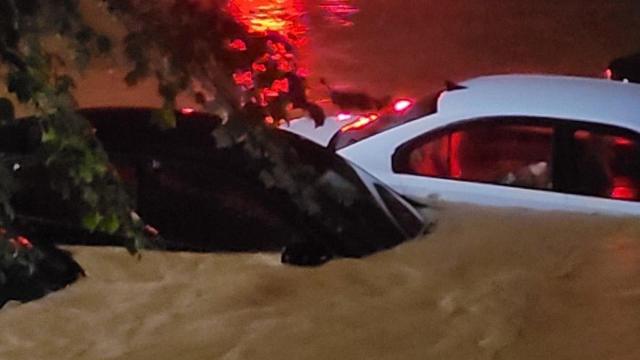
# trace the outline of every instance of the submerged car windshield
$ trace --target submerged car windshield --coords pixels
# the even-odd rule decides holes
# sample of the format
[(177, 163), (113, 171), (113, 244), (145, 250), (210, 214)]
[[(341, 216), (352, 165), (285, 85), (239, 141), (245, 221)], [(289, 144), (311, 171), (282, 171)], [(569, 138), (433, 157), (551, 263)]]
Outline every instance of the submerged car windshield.
[(396, 111), (391, 107), (383, 109), (380, 114), (371, 114), (364, 116), (360, 116), (351, 123), (345, 126), (338, 132), (334, 136), (329, 144), (329, 148), (333, 150), (338, 150), (372, 136), (387, 130), (436, 112), (438, 99), (444, 90), (424, 97), (403, 111)]

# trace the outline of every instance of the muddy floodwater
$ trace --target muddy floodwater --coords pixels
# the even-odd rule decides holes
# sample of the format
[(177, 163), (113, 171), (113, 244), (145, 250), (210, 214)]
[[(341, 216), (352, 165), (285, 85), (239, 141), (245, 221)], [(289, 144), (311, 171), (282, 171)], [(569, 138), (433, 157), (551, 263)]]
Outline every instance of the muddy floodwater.
[(62, 291), (26, 305), (12, 305), (0, 311), (0, 359), (436, 359), (639, 359), (640, 355), (640, 226), (638, 220), (576, 215), (497, 210), (449, 206), (438, 211), (439, 224), (432, 235), (361, 260), (339, 260), (311, 270), (280, 265), (277, 254), (177, 254), (146, 252), (139, 262), (120, 249), (75, 247), (71, 249), (88, 272), (88, 277)]

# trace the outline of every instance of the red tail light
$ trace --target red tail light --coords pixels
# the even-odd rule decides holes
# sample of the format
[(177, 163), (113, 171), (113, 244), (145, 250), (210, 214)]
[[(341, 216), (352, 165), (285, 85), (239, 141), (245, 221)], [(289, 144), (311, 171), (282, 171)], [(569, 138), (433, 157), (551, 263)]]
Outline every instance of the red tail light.
[(615, 177), (613, 183), (613, 188), (611, 192), (610, 197), (614, 199), (627, 200), (634, 200), (638, 198), (638, 188), (634, 187), (632, 182), (629, 178), (623, 177)]
[(17, 236), (17, 237), (9, 239), (9, 241), (17, 251), (18, 248), (24, 248), (30, 251), (33, 247), (32, 243), (26, 238), (22, 236)]
[(629, 139), (622, 137), (615, 137), (614, 140), (614, 144), (618, 146), (629, 146), (633, 145), (633, 141)]
[[(356, 120), (348, 124), (341, 128), (341, 132), (347, 132), (347, 131), (360, 129), (377, 120), (380, 118), (380, 115), (376, 113), (366, 115), (354, 116), (346, 113), (342, 113), (337, 116), (339, 121), (345, 121), (355, 116)], [(392, 108), (394, 112), (399, 113), (403, 113), (414, 105), (414, 101), (407, 99), (398, 99), (392, 103)], [(383, 115), (389, 112), (389, 110), (383, 110)]]
[(185, 107), (180, 109), (180, 113), (184, 115), (188, 115), (194, 113), (195, 111), (195, 109), (190, 107)]
[(398, 99), (393, 103), (393, 107), (394, 111), (400, 113), (405, 111), (411, 107), (412, 107), (414, 103), (412, 100), (404, 99)]
[(604, 71), (604, 77), (609, 80), (611, 80), (613, 75), (612, 70), (608, 68)]
[(637, 191), (634, 188), (622, 186), (616, 186), (618, 187), (614, 187), (611, 194), (611, 198), (615, 199), (628, 200), (632, 200), (636, 199), (637, 195)]

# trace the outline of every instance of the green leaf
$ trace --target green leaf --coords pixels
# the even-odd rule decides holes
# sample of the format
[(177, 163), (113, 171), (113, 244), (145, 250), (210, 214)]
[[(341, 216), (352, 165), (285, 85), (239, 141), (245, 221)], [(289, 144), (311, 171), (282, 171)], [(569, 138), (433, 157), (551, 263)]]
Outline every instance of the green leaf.
[(50, 143), (54, 142), (58, 139), (58, 135), (57, 134), (54, 130), (48, 129), (49, 130), (45, 130), (42, 132), (41, 139), (42, 143)]
[(175, 111), (172, 109), (164, 108), (162, 109), (157, 109), (153, 111), (151, 120), (154, 125), (161, 129), (175, 128), (177, 119), (176, 118)]
[(102, 221), (103, 217), (100, 213), (96, 211), (97, 212), (91, 212), (83, 217), (82, 222), (83, 226), (88, 230), (92, 232), (95, 231), (95, 230), (100, 223)]
[(99, 200), (99, 195), (93, 188), (87, 187), (83, 189), (83, 199), (89, 206), (94, 207), (96, 206)]
[(13, 104), (9, 99), (2, 97), (4, 98), (0, 98), (0, 123), (4, 123), (11, 122), (15, 119), (15, 112)]
[(114, 214), (112, 213), (101, 222), (100, 227), (101, 229), (109, 234), (113, 234), (117, 232), (120, 227), (120, 223), (118, 217)]
[(84, 182), (88, 184), (92, 182), (94, 178), (94, 174), (93, 169), (90, 165), (91, 164), (81, 164), (78, 170), (78, 175)]

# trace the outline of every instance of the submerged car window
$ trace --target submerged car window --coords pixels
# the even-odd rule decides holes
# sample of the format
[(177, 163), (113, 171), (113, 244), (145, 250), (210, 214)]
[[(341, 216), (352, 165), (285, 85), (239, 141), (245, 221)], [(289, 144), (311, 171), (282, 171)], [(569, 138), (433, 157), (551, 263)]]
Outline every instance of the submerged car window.
[[(363, 217), (352, 221), (363, 221), (363, 226), (378, 228), (380, 232), (385, 231), (388, 224), (393, 223), (395, 228), (408, 238), (417, 236), (424, 227), (424, 223), (422, 219), (410, 205), (400, 200), (387, 188), (378, 184), (378, 180), (362, 169), (357, 169), (340, 156), (326, 148), (321, 147), (311, 142), (289, 133), (280, 134), (297, 153), (304, 163), (312, 166), (322, 172), (331, 172), (345, 180), (352, 187), (356, 189), (359, 197), (368, 202), (367, 206), (359, 210)], [(369, 214), (367, 208), (371, 209), (374, 200), (380, 209), (386, 208), (391, 216), (386, 219), (381, 218), (373, 213)], [(332, 180), (334, 189), (342, 192), (344, 187)], [(383, 204), (376, 200), (372, 193), (376, 190), (381, 197)], [(341, 202), (348, 198), (348, 193), (338, 193)]]
[(553, 185), (552, 167), (553, 155), (553, 126), (538, 120), (504, 118), (498, 119), (474, 121), (415, 139), (400, 147), (394, 156), (394, 172), (426, 176), (540, 189), (551, 189)]
[(392, 213), (404, 233), (410, 238), (415, 237), (420, 235), (424, 229), (425, 225), (424, 223), (417, 213), (413, 211), (407, 206), (403, 204), (398, 196), (394, 194), (386, 187), (377, 183), (374, 186), (376, 190), (385, 204), (388, 211)]

